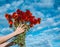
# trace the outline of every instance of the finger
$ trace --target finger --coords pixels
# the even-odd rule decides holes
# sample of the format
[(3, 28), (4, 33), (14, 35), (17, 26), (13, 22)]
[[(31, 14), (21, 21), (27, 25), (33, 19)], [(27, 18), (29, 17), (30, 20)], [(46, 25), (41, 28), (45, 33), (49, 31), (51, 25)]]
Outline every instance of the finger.
[(20, 27), (20, 24), (17, 26)]
[(25, 25), (23, 24), (19, 27), (23, 27)]
[(26, 30), (25, 28), (24, 31)]
[(25, 24), (19, 24), (18, 28), (19, 27), (21, 27)]
[(21, 32), (21, 33), (25, 31), (25, 30), (24, 28)]
[(17, 25), (20, 27), (21, 25), (22, 24)]
[(27, 28), (27, 26), (24, 26), (23, 29)]

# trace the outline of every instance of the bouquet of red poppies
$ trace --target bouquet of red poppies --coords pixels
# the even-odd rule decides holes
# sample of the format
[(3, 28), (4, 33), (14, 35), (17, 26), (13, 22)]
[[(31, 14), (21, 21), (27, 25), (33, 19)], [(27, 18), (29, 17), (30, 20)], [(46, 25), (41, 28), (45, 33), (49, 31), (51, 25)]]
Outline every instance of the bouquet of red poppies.
[(34, 16), (32, 16), (32, 13), (28, 10), (25, 11), (27, 12), (20, 11), (22, 10), (17, 9), (17, 11), (12, 14), (5, 14), (6, 19), (8, 20), (9, 26), (10, 28), (14, 27), (14, 31), (19, 25), (23, 24), (27, 26), (26, 30), (27, 28), (27, 30), (19, 35), (15, 37), (17, 38), (13, 41), (15, 44), (19, 44), (20, 46), (21, 47), (26, 47), (25, 44), (25, 36), (26, 38), (25, 34), (26, 36), (26, 31), (28, 31), (28, 29), (29, 29), (35, 25), (38, 24), (40, 24), (41, 18), (37, 18)]

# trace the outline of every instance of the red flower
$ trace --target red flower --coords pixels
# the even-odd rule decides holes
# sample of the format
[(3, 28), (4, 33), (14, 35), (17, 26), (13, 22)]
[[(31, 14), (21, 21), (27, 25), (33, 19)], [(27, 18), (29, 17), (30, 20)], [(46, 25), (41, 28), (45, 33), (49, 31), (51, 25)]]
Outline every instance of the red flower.
[(11, 15), (7, 14), (5, 14), (6, 19), (8, 20), (12, 19)]
[(31, 16), (27, 18), (31, 19), (34, 19), (36, 17), (34, 16)]
[(17, 19), (18, 17), (18, 15), (15, 11), (12, 16), (12, 18)]
[(11, 19), (9, 22), (10, 25), (14, 23), (13, 22)]
[(34, 19), (34, 24), (37, 24), (37, 19)]
[(38, 18), (37, 20), (37, 24), (40, 24), (41, 18)]
[(9, 22), (9, 27), (12, 27), (13, 23), (13, 21), (11, 20), (7, 21)]
[(20, 14), (21, 10), (19, 9), (17, 9), (16, 13), (17, 11), (17, 14)]
[(30, 27), (33, 27), (34, 25), (30, 23)]
[(33, 23), (33, 19), (31, 18), (29, 18), (29, 22), (32, 23)]
[(28, 21), (28, 18), (25, 12), (22, 12), (21, 19), (25, 20), (23, 21)]
[(29, 19), (30, 23), (33, 23), (34, 25), (34, 21), (35, 17), (33, 16), (32, 15)]
[(32, 16), (32, 14), (29, 10), (25, 10), (27, 11), (25, 12), (27, 16), (30, 16), (28, 17)]
[[(27, 12), (20, 11), (22, 10), (17, 9), (17, 11), (12, 14), (12, 16), (8, 14), (5, 14), (5, 16), (8, 21), (10, 25), (11, 28), (13, 24), (15, 27), (17, 23), (18, 25), (21, 21), (21, 23), (29, 22), (30, 24), (29, 23), (30, 27), (32, 27), (36, 24), (39, 24), (41, 20), (42, 19), (38, 18), (36, 20), (35, 16), (32, 16), (32, 13), (28, 10), (25, 11)], [(14, 25), (12, 20), (12, 19), (14, 19)]]

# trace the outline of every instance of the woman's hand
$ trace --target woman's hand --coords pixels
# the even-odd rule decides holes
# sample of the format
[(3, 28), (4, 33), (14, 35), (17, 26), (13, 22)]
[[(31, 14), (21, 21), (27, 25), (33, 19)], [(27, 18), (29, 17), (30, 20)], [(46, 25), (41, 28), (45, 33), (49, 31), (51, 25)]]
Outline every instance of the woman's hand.
[(20, 25), (22, 26), (18, 26), (15, 32), (12, 33), (8, 35), (1, 37), (0, 38), (0, 44), (4, 42), (13, 37), (19, 34), (24, 32), (26, 27), (27, 26)]
[(26, 25), (25, 27), (23, 23), (21, 26), (18, 26), (15, 32), (17, 35), (24, 32), (26, 27)]

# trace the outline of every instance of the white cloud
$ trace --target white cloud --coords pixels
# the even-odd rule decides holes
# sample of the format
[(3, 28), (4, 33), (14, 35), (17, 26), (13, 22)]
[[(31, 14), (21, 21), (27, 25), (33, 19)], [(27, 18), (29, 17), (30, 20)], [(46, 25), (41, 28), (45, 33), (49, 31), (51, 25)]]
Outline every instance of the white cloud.
[(60, 29), (57, 27), (55, 28), (49, 29), (42, 31), (44, 32), (39, 34), (43, 36), (44, 36), (45, 39), (51, 40), (59, 36), (60, 35), (59, 31), (60, 33)]
[(23, 3), (22, 8), (21, 6), (21, 10), (26, 11), (26, 9), (28, 9), (32, 11), (30, 12), (34, 11), (34, 7), (31, 5), (27, 5)]
[(26, 38), (26, 43), (28, 47), (32, 47), (30, 46), (37, 47), (42, 45), (40, 44), (43, 44), (43, 46), (46, 41), (45, 40), (40, 37), (42, 36), (36, 36), (28, 35)]
[(19, 5), (23, 3), (23, 0), (19, 0), (21, 1), (14, 1), (11, 5), (10, 9), (17, 9)]
[[(54, 30), (57, 30), (57, 31), (60, 29), (57, 27), (56, 28), (51, 28), (51, 25), (53, 27), (56, 26), (60, 24), (59, 20), (58, 22), (55, 22), (55, 19), (58, 19), (59, 18), (59, 16), (49, 18), (49, 17), (44, 20), (41, 21), (41, 24), (38, 24), (38, 25), (34, 26), (34, 28), (31, 30), (34, 31), (34, 32), (38, 30), (41, 30), (42, 29), (43, 30), (45, 28), (48, 27), (48, 29), (43, 32), (47, 31), (48, 32), (48, 31), (54, 31)], [(50, 28), (51, 28), (51, 29)]]
[(60, 14), (59, 14), (54, 17), (52, 17), (53, 19), (60, 18)]
[(54, 47), (53, 46), (50, 40), (48, 40), (50, 47)]
[(42, 3), (41, 6), (46, 7), (52, 7), (54, 3), (53, 0), (41, 0)]
[(45, 22), (43, 23), (45, 23), (49, 26), (51, 26), (54, 22), (55, 24), (55, 20), (52, 18), (47, 18)]
[[(39, 24), (35, 26), (34, 27), (32, 30), (33, 31), (35, 31), (43, 29), (47, 27), (48, 27), (49, 30), (51, 26), (53, 27), (59, 25), (60, 23), (59, 21), (57, 22), (56, 23), (54, 19), (59, 18), (59, 16), (56, 17), (51, 18), (47, 18), (46, 20), (41, 21), (41, 24)], [(53, 28), (52, 27), (52, 29), (53, 29)]]
[(21, 1), (15, 1), (10, 4), (6, 4), (0, 7), (0, 13), (2, 14), (6, 13), (8, 9), (13, 9), (11, 10), (18, 8), (19, 5), (23, 3), (23, 0), (19, 0)]
[(60, 7), (58, 7), (58, 11), (60, 11)]
[(47, 21), (51, 22), (49, 23), (54, 23), (54, 19), (52, 18), (47, 18)]
[(60, 30), (60, 28), (56, 27), (57, 28), (53, 28), (53, 30)]
[(55, 26), (57, 25), (60, 24), (60, 22), (56, 22), (51, 25)]
[(4, 28), (1, 30), (0, 31), (2, 34), (9, 33), (13, 32), (13, 29), (9, 28)]
[(32, 11), (33, 16), (37, 17), (38, 18), (44, 18), (45, 16), (42, 12), (38, 11)]
[(5, 5), (0, 7), (0, 13), (5, 13), (8, 9), (10, 6), (10, 4), (5, 4)]
[(23, 3), (23, 0), (18, 1), (16, 3), (16, 1), (11, 4), (12, 6), (16, 6), (16, 7)]
[[(48, 46), (46, 47), (51, 47), (52, 46), (51, 41), (53, 38), (53, 36), (51, 34), (50, 36), (45, 34), (44, 32), (43, 34), (39, 34), (34, 36), (32, 35), (27, 35), (26, 38), (26, 46), (30, 47), (34, 46), (32, 47), (45, 47)], [(44, 46), (43, 46), (43, 45), (44, 45)]]
[(36, 6), (47, 7), (48, 8), (53, 7), (54, 3), (54, 1), (52, 0), (42, 0), (39, 2), (32, 3), (33, 6), (38, 5)]
[[(23, 0), (19, 0), (21, 1), (15, 1), (10, 4), (6, 4), (0, 7), (0, 19), (5, 19), (4, 15), (6, 14), (4, 13), (9, 13), (6, 11), (10, 9), (14, 10), (15, 8), (15, 11), (22, 2), (23, 4)], [(12, 13), (11, 11), (10, 14)], [(3, 17), (2, 18), (2, 16), (3, 16)]]
[[(50, 17), (49, 19), (49, 17), (44, 20), (44, 17), (42, 22), (41, 20), (41, 24), (42, 28), (44, 26), (58, 26), (56, 25), (60, 24), (59, 20), (60, 16), (60, 15), (58, 15), (54, 17)], [(58, 19), (58, 22), (55, 21), (55, 19)]]
[[(54, 33), (59, 31), (60, 29), (59, 27), (55, 27), (51, 29), (44, 30), (44, 33), (49, 33), (49, 32), (53, 33), (54, 32)], [(54, 29), (55, 31), (53, 31)]]
[(6, 4), (6, 8), (10, 8), (11, 5), (10, 4)]
[(37, 30), (39, 30), (43, 28), (44, 27), (39, 27), (41, 26), (37, 27)]
[(2, 17), (2, 15), (0, 15), (0, 20), (4, 20), (3, 19), (5, 20), (5, 17)]

